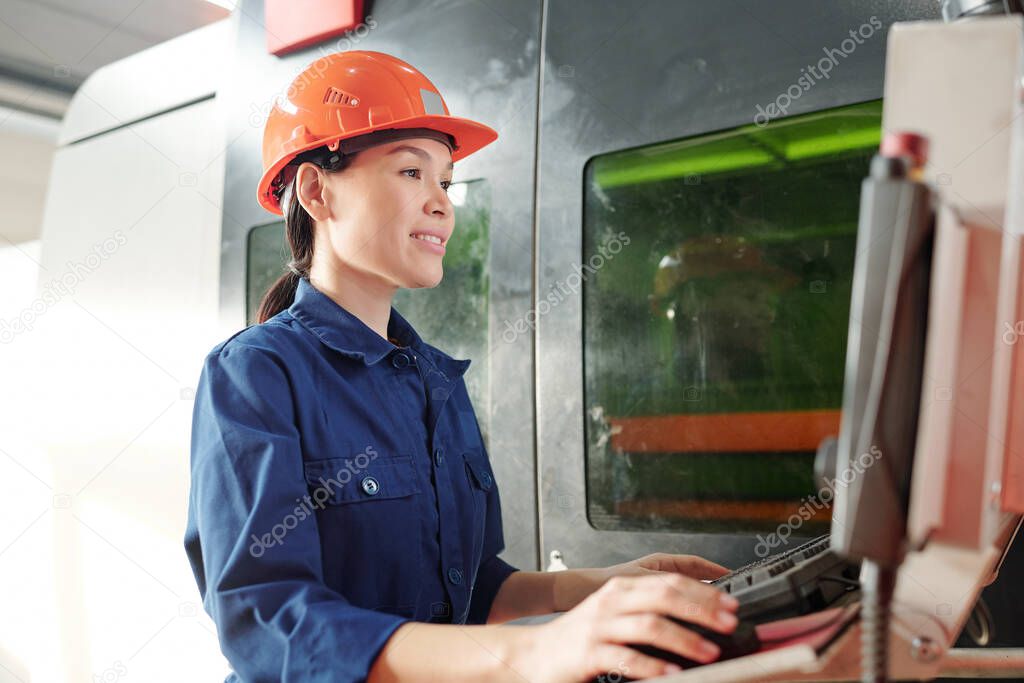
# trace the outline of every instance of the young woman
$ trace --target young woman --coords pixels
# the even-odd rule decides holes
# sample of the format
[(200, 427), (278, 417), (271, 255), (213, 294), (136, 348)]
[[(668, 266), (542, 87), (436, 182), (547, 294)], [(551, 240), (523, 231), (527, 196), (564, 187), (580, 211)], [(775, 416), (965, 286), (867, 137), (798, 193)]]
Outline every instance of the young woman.
[[(454, 162), (493, 141), (498, 135), (485, 125), (451, 116), (435, 86), (409, 64), (381, 52), (351, 51), (323, 57), (299, 75), (275, 105), (266, 124), (259, 201), (267, 210), (284, 215), (293, 261), (262, 300), (257, 323), (215, 346), (205, 360), (195, 402), (191, 448), (191, 485), (185, 545), (206, 609), (216, 623), (222, 650), (234, 669), (227, 681), (571, 681), (581, 681), (611, 670), (640, 679), (667, 672), (665, 661), (642, 655), (625, 643), (653, 644), (699, 661), (713, 661), (718, 649), (664, 614), (728, 633), (735, 627), (735, 600), (701, 581), (726, 573), (726, 568), (694, 556), (655, 554), (613, 567), (547, 572), (520, 571), (497, 557), (504, 547), (499, 493), (462, 376), (471, 361), (454, 359), (424, 341), (390, 303), (398, 288), (434, 287), (442, 280), (445, 245), (455, 238), (453, 207), (446, 194)], [(501, 621), (560, 611), (567, 613), (542, 624), (502, 628)]]

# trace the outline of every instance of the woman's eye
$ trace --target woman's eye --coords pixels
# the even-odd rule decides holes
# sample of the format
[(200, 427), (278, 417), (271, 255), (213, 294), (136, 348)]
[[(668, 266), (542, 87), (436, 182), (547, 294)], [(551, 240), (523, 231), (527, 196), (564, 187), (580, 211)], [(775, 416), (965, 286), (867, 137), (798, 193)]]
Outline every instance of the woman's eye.
[[(413, 174), (407, 177), (417, 178), (421, 170), (413, 168), (403, 170), (402, 173), (407, 174)], [(450, 188), (454, 181), (449, 180), (447, 181), (442, 181), (441, 184), (446, 193)]]

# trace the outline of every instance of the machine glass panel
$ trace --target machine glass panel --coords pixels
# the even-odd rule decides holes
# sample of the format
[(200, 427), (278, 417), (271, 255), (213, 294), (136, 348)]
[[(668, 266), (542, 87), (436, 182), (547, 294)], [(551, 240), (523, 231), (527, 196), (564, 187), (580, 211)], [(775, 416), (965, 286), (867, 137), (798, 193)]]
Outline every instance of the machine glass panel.
[[(487, 347), (488, 340), (490, 190), (486, 179), (454, 183), (449, 189), (449, 196), (455, 208), (456, 220), (455, 229), (443, 256), (444, 274), (441, 283), (433, 289), (398, 290), (392, 303), (410, 322), (424, 340), (456, 358), (468, 358), (474, 361), (464, 377), (486, 442), (489, 431), (488, 411), (479, 409), (486, 404), (488, 376)], [(252, 228), (248, 233), (247, 252), (246, 291), (247, 324), (254, 324), (260, 300), (275, 280), (285, 271), (290, 256), (283, 220)]]
[(786, 523), (793, 535), (810, 536), (829, 529), (831, 491), (818, 488), (813, 477), (814, 454), (823, 437), (838, 434), (860, 187), (880, 138), (880, 100), (831, 110), (592, 157), (585, 167), (582, 263), (584, 389), (588, 517), (597, 529), (745, 533), (773, 532)]
[(251, 228), (248, 234), (246, 249), (246, 325), (254, 324), (261, 299), (271, 286), (286, 270), (286, 265), (291, 256), (285, 233), (285, 224), (283, 220)]
[(489, 444), (489, 411), (483, 408), (490, 404), (486, 399), (489, 390), (488, 333), (490, 278), (490, 190), (488, 181), (481, 179), (451, 185), (448, 194), (455, 207), (455, 228), (443, 257), (444, 273), (441, 283), (433, 289), (400, 289), (395, 296), (394, 305), (412, 324), (423, 339), (455, 358), (473, 360), (464, 377), (485, 443)]

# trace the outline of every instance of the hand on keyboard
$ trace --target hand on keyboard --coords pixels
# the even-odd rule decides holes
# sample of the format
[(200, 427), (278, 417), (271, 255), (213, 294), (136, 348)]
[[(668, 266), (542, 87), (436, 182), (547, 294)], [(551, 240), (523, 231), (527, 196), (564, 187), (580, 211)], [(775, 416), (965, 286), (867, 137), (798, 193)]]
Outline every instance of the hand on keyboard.
[(663, 553), (650, 554), (628, 562), (610, 566), (605, 569), (609, 576), (638, 576), (661, 572), (670, 572), (701, 580), (713, 580), (731, 573), (728, 568), (699, 556), (691, 555)]

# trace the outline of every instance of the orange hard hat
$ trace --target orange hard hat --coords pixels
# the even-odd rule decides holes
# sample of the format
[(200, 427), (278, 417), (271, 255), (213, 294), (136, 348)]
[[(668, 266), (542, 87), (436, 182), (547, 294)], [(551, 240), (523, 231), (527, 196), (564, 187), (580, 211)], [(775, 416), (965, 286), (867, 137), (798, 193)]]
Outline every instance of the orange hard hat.
[[(265, 123), (262, 148), (263, 172), (257, 191), (259, 204), (274, 214), (283, 215), (279, 202), (281, 171), (299, 154), (325, 146), (331, 151), (351, 152), (366, 147), (365, 141), (380, 143), (419, 131), (437, 131), (451, 141), (452, 161), (458, 161), (497, 139), (498, 133), (486, 125), (468, 119), (453, 117), (436, 87), (418, 70), (396, 57), (376, 51), (351, 50), (327, 55), (315, 61), (299, 74), (276, 100)], [(342, 141), (373, 133), (360, 145), (345, 146)]]

